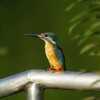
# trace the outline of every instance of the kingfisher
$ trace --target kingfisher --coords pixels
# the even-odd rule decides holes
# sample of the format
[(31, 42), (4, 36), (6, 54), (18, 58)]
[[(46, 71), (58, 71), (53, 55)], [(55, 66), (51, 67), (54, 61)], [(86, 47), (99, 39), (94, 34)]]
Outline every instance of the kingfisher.
[(45, 45), (44, 44), (45, 53), (49, 63), (49, 66), (48, 71), (53, 72), (63, 72), (65, 69), (65, 59), (63, 51), (61, 47), (58, 39), (54, 33), (50, 32), (43, 32), (41, 33), (37, 33), (25, 34), (25, 36), (32, 37), (36, 37), (42, 40), (43, 40)]

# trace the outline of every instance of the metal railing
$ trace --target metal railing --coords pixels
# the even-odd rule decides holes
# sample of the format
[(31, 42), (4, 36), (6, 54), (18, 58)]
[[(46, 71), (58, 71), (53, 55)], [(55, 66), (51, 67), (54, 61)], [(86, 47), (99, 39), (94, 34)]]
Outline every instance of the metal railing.
[(53, 73), (41, 70), (30, 70), (28, 71), (27, 71), (14, 75), (1, 79), (0, 80), (0, 97), (6, 96), (11, 94), (14, 93), (15, 93), (21, 90), (25, 91), (26, 90), (28, 95), (27, 96), (27, 100), (41, 100), (42, 98), (41, 92), (45, 91), (44, 90), (43, 88), (52, 88), (67, 89), (88, 90), (95, 90), (100, 89), (100, 76), (99, 74), (91, 73), (74, 72), (67, 71), (62, 73)]

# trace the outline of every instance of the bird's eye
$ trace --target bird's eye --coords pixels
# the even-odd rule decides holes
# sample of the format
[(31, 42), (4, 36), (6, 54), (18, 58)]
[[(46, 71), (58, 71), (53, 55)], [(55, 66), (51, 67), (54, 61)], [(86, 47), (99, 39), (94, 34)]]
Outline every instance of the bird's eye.
[(45, 38), (46, 37), (49, 35), (45, 34)]

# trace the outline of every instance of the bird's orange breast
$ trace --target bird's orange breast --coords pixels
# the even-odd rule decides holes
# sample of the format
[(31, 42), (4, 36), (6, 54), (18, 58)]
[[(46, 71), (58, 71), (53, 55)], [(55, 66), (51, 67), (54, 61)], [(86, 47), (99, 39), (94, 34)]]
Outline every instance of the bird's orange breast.
[(55, 49), (53, 45), (50, 43), (48, 41), (45, 45), (45, 52), (50, 64), (51, 65), (55, 67), (59, 67), (58, 66), (60, 67), (60, 64), (56, 54)]

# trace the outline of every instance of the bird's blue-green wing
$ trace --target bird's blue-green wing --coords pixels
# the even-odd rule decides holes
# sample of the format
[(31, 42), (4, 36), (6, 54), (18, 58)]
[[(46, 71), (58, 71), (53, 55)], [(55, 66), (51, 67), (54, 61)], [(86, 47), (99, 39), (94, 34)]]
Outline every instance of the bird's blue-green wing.
[(64, 66), (65, 69), (65, 57), (63, 51), (60, 47), (56, 46), (55, 49), (56, 55), (61, 65)]

